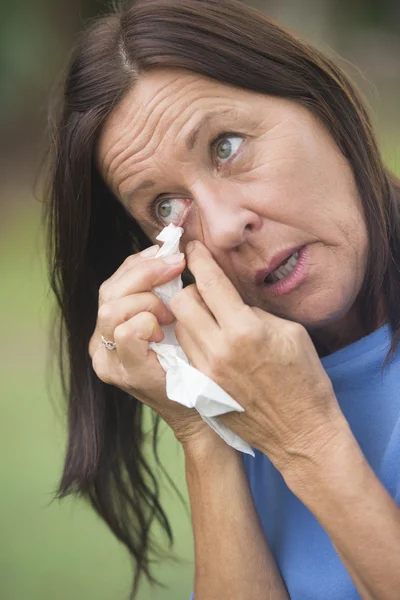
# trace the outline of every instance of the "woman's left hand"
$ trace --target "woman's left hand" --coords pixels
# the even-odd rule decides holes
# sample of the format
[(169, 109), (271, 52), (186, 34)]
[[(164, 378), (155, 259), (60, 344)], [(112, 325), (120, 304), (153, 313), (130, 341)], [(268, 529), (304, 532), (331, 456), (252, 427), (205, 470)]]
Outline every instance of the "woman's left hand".
[(193, 365), (216, 382), (246, 410), (242, 413), (232, 412), (218, 418), (252, 446), (266, 454), (282, 474), (294, 464), (312, 461), (346, 424), (330, 382), (306, 329), (301, 325), (275, 316), (258, 308), (246, 306), (237, 291), (203, 244), (197, 242), (187, 251), (189, 268), (197, 283), (184, 289), (172, 299), (171, 309), (177, 319), (176, 330), (177, 339)]

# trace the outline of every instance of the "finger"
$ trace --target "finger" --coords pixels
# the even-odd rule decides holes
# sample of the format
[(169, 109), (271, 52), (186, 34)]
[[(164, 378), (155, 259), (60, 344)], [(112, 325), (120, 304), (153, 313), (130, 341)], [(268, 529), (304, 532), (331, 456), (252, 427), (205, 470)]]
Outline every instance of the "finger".
[(145, 249), (141, 252), (128, 256), (120, 266), (110, 278), (109, 278), (108, 282), (113, 282), (117, 280), (124, 274), (129, 270), (133, 268), (143, 261), (148, 260), (155, 257), (160, 248), (158, 244)]
[(130, 294), (145, 292), (150, 292), (154, 287), (168, 282), (178, 277), (185, 267), (185, 259), (183, 254), (174, 255), (176, 262), (169, 262), (174, 257), (168, 257), (164, 259), (159, 258), (139, 261), (134, 267), (124, 272), (118, 279), (108, 280), (102, 284), (99, 293), (99, 306), (103, 304)]
[(190, 285), (179, 292), (170, 300), (170, 307), (178, 322), (182, 324), (194, 340), (199, 344), (208, 342), (218, 333), (220, 329), (212, 314), (199, 293), (196, 285)]
[(118, 325), (122, 324), (141, 312), (148, 312), (152, 313), (160, 324), (164, 325), (168, 325), (173, 323), (175, 319), (174, 315), (165, 304), (154, 294), (150, 292), (145, 292), (126, 296), (104, 304), (99, 308), (96, 328), (99, 334), (104, 336), (108, 340), (113, 341), (114, 331)]
[(143, 364), (147, 359), (149, 351), (149, 342), (160, 342), (164, 339), (164, 335), (156, 318), (153, 314), (146, 312), (141, 312), (116, 328), (114, 332), (114, 338), (117, 345), (117, 351), (120, 359), (124, 366), (138, 364)]
[(177, 322), (175, 326), (175, 334), (178, 341), (184, 352), (192, 365), (199, 370), (206, 374), (209, 367), (209, 364), (201, 347), (198, 343), (192, 336), (188, 329), (181, 323)]
[(103, 351), (97, 348), (92, 358), (92, 363), (93, 369), (100, 380), (108, 384), (114, 384), (117, 380), (118, 382), (120, 361), (119, 361), (115, 351), (112, 352), (108, 351), (103, 352)]
[(245, 306), (239, 294), (229, 279), (215, 261), (206, 247), (199, 241), (188, 243), (187, 250), (187, 257), (188, 267), (195, 277), (198, 291), (220, 326), (222, 327), (232, 324), (232, 320), (236, 317), (238, 312)]

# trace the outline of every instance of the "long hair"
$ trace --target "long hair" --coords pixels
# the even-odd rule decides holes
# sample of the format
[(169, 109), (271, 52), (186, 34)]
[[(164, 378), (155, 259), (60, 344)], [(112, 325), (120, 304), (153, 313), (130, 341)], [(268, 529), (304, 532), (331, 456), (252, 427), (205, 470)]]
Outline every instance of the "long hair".
[[(159, 501), (159, 484), (144, 454), (143, 408), (140, 402), (123, 391), (100, 381), (93, 370), (87, 346), (96, 324), (99, 286), (117, 269), (127, 256), (148, 246), (150, 241), (105, 185), (96, 169), (94, 155), (98, 136), (105, 119), (142, 74), (154, 68), (184, 68), (221, 82), (268, 95), (294, 100), (308, 109), (324, 124), (351, 167), (363, 205), (370, 246), (366, 275), (359, 297), (362, 323), (367, 333), (376, 329), (378, 300), (383, 294), (385, 313), (392, 335), (392, 344), (386, 360), (393, 354), (400, 338), (400, 182), (383, 165), (367, 112), (359, 95), (342, 71), (328, 58), (259, 12), (235, 0), (139, 0), (98, 19), (87, 28), (72, 54), (63, 84), (60, 110), (52, 131), (50, 182), (45, 218), (48, 229), (48, 252), (51, 282), (59, 307), (58, 353), (62, 379), (69, 410), (69, 438), (63, 473), (59, 487), (59, 497), (75, 492), (87, 498), (115, 535), (131, 552), (134, 567), (133, 598), (142, 574), (155, 583), (150, 567), (152, 552), (157, 550), (150, 534), (151, 523), (158, 521), (172, 545), (173, 536), (168, 519)], [(153, 436), (153, 448), (157, 457), (157, 418)]]

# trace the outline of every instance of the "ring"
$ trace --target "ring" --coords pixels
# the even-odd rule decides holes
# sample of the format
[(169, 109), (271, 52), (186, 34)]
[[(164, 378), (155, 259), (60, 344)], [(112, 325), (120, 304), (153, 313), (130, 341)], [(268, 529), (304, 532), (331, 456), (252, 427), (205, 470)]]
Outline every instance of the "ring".
[(112, 351), (116, 349), (116, 343), (114, 342), (105, 340), (105, 339), (102, 335), (102, 343), (106, 348), (108, 350)]

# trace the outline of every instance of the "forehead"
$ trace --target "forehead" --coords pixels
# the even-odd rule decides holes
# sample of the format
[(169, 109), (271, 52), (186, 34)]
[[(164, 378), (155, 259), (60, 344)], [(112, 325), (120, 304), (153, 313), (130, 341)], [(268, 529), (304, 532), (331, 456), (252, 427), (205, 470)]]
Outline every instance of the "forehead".
[(116, 157), (122, 153), (125, 146), (129, 145), (131, 150), (141, 150), (147, 145), (157, 146), (160, 138), (168, 132), (179, 133), (186, 124), (200, 121), (210, 112), (223, 112), (228, 109), (245, 111), (254, 96), (254, 101), (257, 94), (216, 81), (182, 69), (153, 70), (143, 75), (126, 94), (121, 102), (111, 113), (102, 127), (97, 146), (96, 155), (100, 165), (108, 171)]

